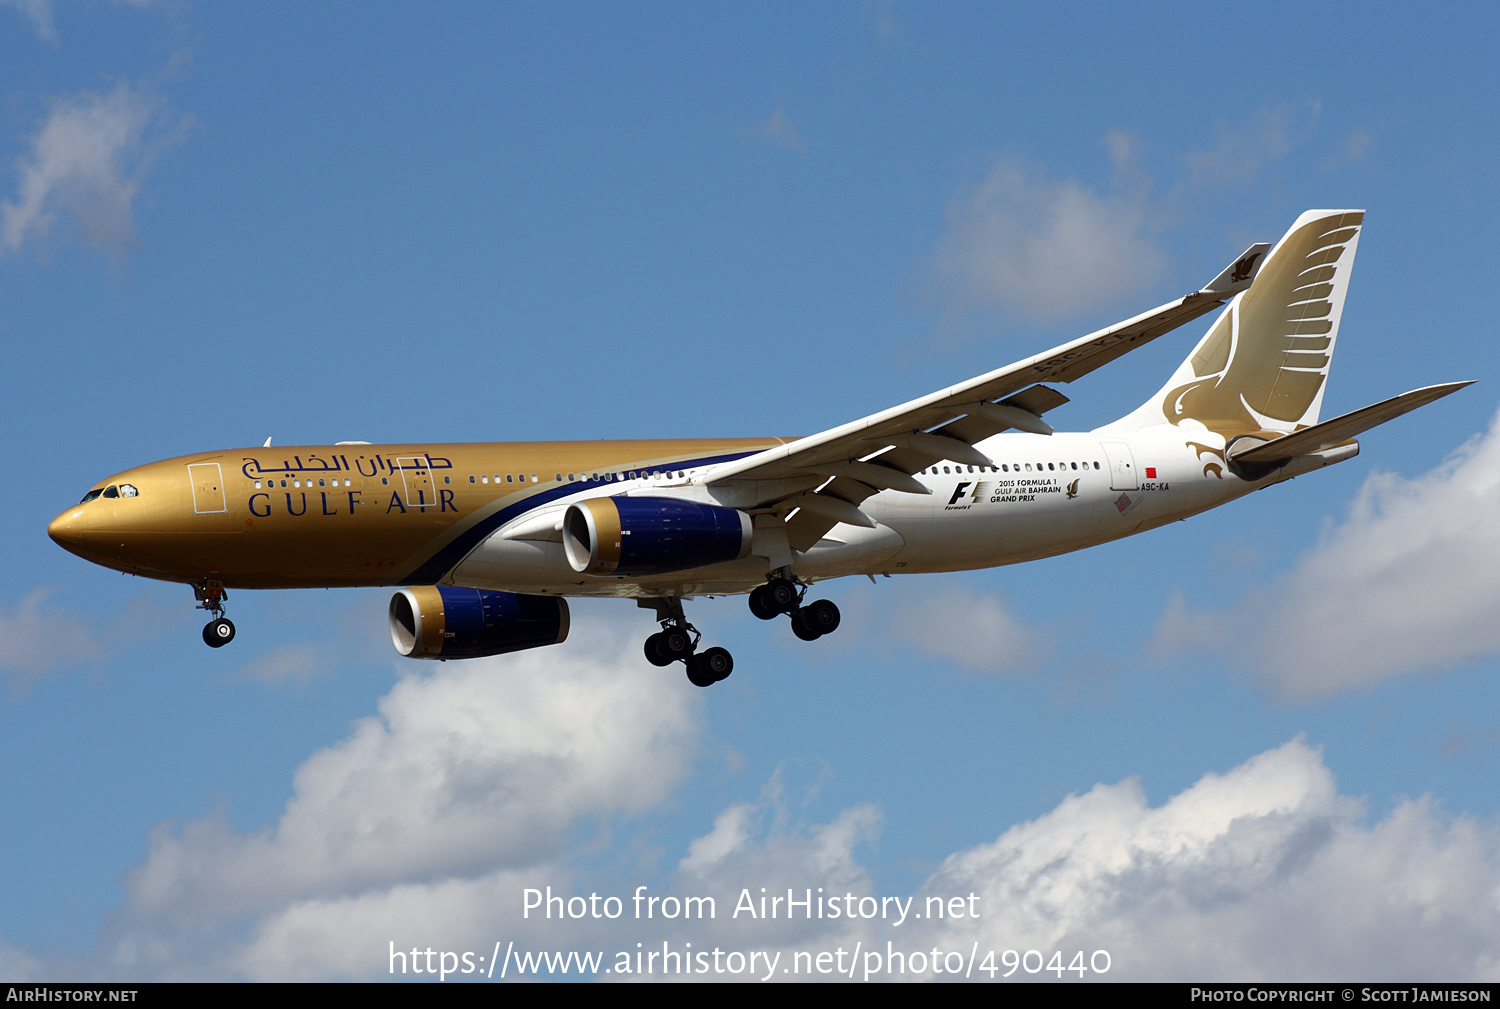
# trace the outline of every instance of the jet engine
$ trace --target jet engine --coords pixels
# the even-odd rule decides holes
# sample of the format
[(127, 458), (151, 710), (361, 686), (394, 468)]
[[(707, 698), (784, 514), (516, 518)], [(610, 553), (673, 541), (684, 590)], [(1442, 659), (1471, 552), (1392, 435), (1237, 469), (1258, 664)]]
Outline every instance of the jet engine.
[(430, 659), (471, 658), (501, 654), (563, 642), (569, 632), (569, 607), (562, 597), (525, 595), (447, 586), (423, 586), (402, 589), (393, 595), (389, 607), (389, 625), (394, 646), (402, 656)]
[(750, 516), (738, 510), (680, 499), (659, 497), (615, 497), (586, 499), (568, 506), (563, 522), (563, 540), (569, 563), (575, 571), (588, 574), (637, 576), (671, 572), (744, 558), (750, 551), (753, 532)]

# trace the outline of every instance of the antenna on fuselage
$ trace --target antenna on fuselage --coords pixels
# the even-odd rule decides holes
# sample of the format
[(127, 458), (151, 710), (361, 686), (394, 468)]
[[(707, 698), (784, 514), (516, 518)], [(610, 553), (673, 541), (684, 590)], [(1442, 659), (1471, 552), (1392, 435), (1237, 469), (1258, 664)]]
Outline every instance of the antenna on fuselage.
[(264, 442), (263, 447), (271, 447), (272, 438), (268, 437)]

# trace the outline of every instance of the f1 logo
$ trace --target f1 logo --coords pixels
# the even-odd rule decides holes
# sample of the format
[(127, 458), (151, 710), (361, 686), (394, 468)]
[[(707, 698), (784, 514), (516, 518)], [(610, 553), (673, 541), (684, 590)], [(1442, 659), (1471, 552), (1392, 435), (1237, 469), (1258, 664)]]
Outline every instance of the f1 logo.
[(956, 504), (964, 495), (967, 488), (972, 485), (972, 482), (960, 482), (957, 486), (948, 504), (951, 505)]

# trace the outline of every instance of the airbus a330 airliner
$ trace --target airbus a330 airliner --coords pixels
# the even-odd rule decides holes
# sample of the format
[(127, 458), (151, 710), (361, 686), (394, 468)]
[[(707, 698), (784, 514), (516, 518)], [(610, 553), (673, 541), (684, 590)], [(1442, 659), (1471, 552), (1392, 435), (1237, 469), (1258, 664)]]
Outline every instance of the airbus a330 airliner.
[[(52, 539), (87, 560), (132, 574), (190, 584), (211, 618), (203, 637), (214, 648), (232, 641), (236, 629), (223, 613), (228, 590), (393, 585), (388, 622), (397, 652), (415, 658), (471, 658), (562, 642), (569, 632), (568, 596), (629, 597), (653, 611), (661, 629), (645, 639), (646, 658), (660, 667), (682, 660), (691, 683), (705, 687), (731, 674), (734, 661), (723, 647), (703, 648), (681, 605), (691, 597), (748, 593), (751, 612), (767, 621), (786, 614), (796, 636), (809, 641), (838, 628), (840, 613), (831, 601), (805, 599), (812, 583), (833, 577), (961, 570), (1011, 564), (1081, 549), (1183, 519), (1254, 491), (1356, 456), (1355, 435), (1471, 383), (1432, 385), (1320, 423), (1320, 411), (1363, 218), (1363, 211), (1308, 211), (1275, 246), (1255, 244), (1203, 288), (1153, 310), (1026, 360), (808, 438), (386, 445), (346, 442), (324, 447), (261, 448), (208, 452), (146, 465), (108, 477), (49, 524)], [(1042, 416), (1069, 400), (1048, 383), (1067, 383), (1220, 306), (1222, 312), (1163, 388), (1130, 415), (1088, 433), (1055, 433)]]

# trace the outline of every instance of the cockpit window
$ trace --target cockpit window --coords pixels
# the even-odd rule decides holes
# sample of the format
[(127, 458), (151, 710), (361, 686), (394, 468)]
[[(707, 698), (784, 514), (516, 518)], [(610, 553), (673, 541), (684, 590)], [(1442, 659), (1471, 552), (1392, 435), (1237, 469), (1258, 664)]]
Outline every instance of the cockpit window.
[(97, 488), (90, 491), (84, 496), (80, 502), (80, 504), (87, 503), (101, 496), (103, 492), (102, 489), (97, 489)]
[(119, 494), (118, 488), (114, 485), (109, 485), (104, 491), (102, 495), (105, 498), (117, 498)]
[(120, 484), (120, 497), (132, 498), (138, 496), (138, 491), (133, 485), (127, 484)]

